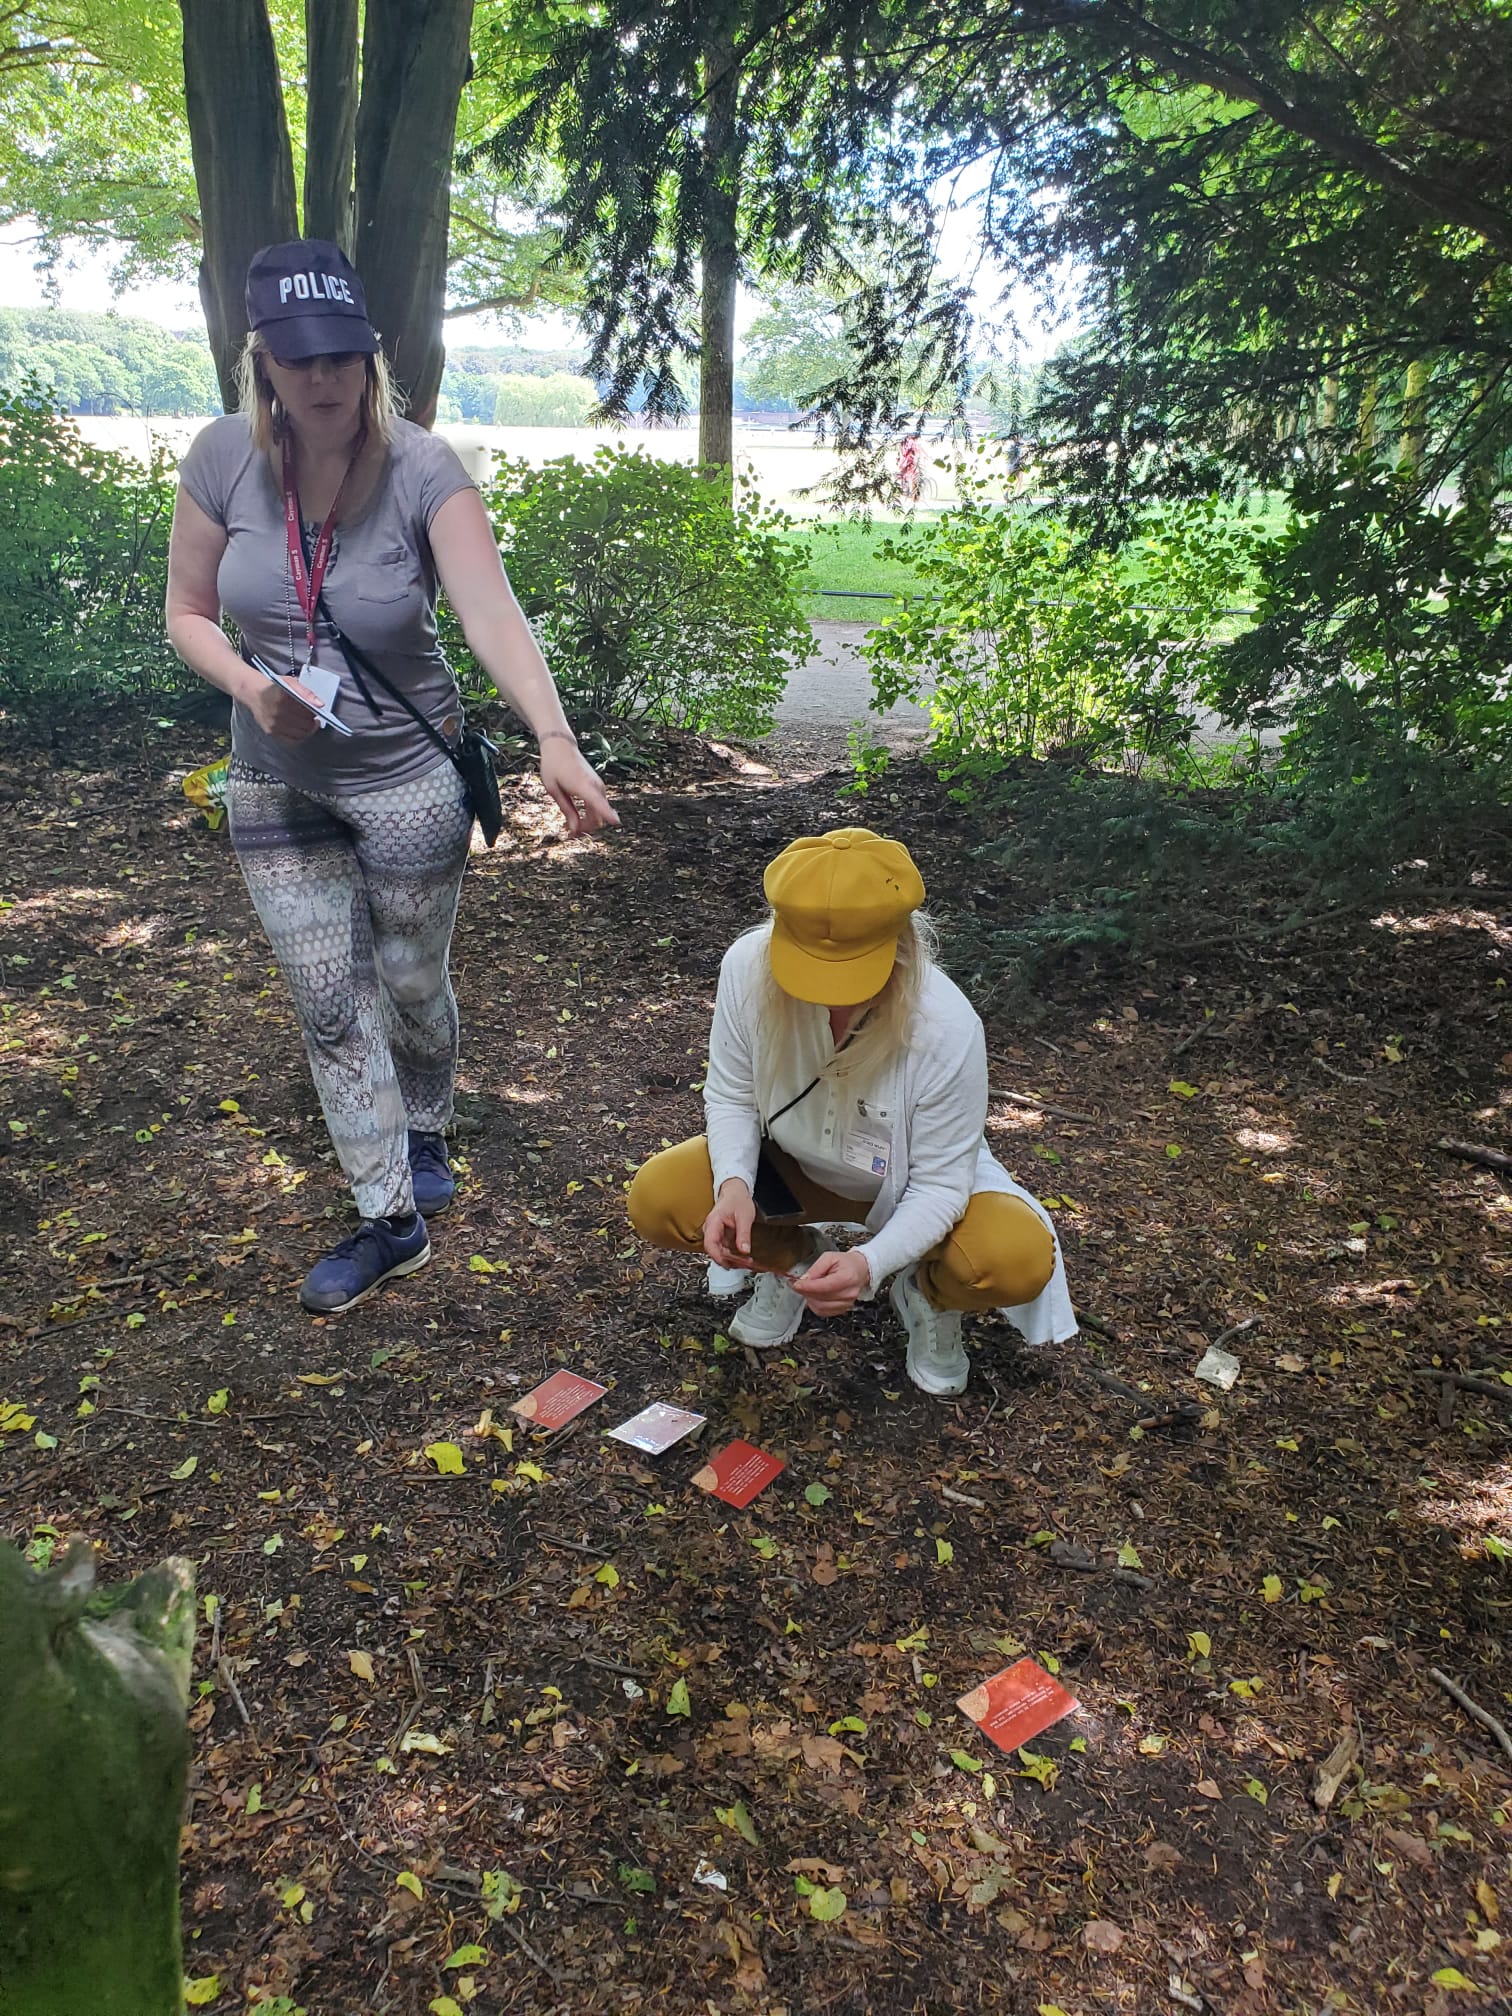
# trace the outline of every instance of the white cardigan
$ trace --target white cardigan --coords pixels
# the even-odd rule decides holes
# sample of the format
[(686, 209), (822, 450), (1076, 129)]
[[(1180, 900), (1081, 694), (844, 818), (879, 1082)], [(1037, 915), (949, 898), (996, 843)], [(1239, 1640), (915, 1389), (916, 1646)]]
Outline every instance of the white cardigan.
[[(874, 1288), (928, 1253), (959, 1222), (974, 1192), (1009, 1193), (1028, 1202), (1055, 1238), (1055, 1226), (1036, 1198), (1014, 1182), (992, 1155), (984, 1137), (989, 1085), (981, 1020), (959, 989), (939, 968), (930, 968), (906, 1046), (866, 1093), (891, 1119), (891, 1147), (879, 1194), (870, 1208), (856, 1205), (871, 1237), (856, 1249), (866, 1256)], [(758, 930), (735, 941), (721, 963), (704, 1094), (706, 1127), (715, 1191), (732, 1176), (754, 1185), (762, 1128), (755, 1087), (759, 1008), (766, 980), (767, 936)], [(1031, 1346), (1068, 1338), (1077, 1330), (1057, 1237), (1052, 1280), (1034, 1301), (1004, 1311)]]

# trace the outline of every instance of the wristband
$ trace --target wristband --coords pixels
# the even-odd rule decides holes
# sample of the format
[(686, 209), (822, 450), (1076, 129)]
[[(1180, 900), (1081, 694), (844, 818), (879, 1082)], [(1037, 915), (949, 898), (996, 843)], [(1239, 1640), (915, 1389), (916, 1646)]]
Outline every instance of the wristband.
[(578, 747), (576, 735), (569, 729), (554, 729), (539, 733), (537, 737), (538, 745), (549, 739), (563, 739), (572, 743), (574, 747)]

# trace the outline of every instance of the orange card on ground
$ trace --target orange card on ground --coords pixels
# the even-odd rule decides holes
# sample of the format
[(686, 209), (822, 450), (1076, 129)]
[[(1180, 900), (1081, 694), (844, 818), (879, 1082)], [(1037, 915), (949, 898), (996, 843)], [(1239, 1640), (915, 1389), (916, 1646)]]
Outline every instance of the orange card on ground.
[(1081, 1705), (1034, 1660), (1026, 1656), (958, 1699), (956, 1706), (1004, 1751), (1013, 1751)]
[(736, 1440), (715, 1455), (692, 1479), (694, 1485), (738, 1509), (748, 1506), (771, 1481), (785, 1469), (785, 1462), (762, 1451), (744, 1440)]
[(561, 1369), (511, 1405), (509, 1410), (538, 1428), (555, 1429), (568, 1423), (607, 1392), (608, 1387)]

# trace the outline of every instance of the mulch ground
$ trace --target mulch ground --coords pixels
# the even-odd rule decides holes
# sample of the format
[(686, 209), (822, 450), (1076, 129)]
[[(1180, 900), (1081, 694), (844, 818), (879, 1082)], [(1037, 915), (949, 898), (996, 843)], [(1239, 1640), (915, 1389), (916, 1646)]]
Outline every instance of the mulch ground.
[[(350, 1223), (285, 996), (229, 855), (175, 794), (184, 736), (146, 725), (71, 768), (14, 740), (0, 748), (0, 1280), (0, 1403), (13, 1403), (0, 1462), (5, 1532), (40, 1560), (64, 1537), (87, 1536), (110, 1583), (172, 1552), (193, 1558), (202, 1603), (184, 1875), (187, 1975), (222, 2007), (347, 2012), (783, 2012), (1512, 2011), (1512, 1758), (1429, 1677), (1441, 1667), (1491, 1716), (1512, 1720), (1512, 1192), (1505, 1177), (1441, 1154), (1440, 1135), (1512, 1146), (1512, 934), (1505, 890), (1370, 919), (1318, 949), (1259, 940), (1182, 964), (1063, 970), (1027, 1016), (989, 1012), (995, 1148), (1055, 1209), (1084, 1334), (1031, 1354), (997, 1318), (971, 1323), (972, 1387), (943, 1407), (911, 1389), (885, 1301), (761, 1361), (727, 1344), (696, 1264), (642, 1251), (624, 1220), (623, 1186), (647, 1153), (700, 1127), (699, 1086), (719, 952), (754, 915), (761, 865), (793, 834), (866, 818), (914, 848), (943, 922), (1015, 897), (984, 885), (972, 815), (905, 763), (859, 808), (828, 775), (743, 770), (696, 746), (618, 795), (625, 826), (607, 843), (564, 842), (532, 785), (511, 786), (506, 836), (470, 872), (455, 957), (465, 1028), (458, 1207), (437, 1225), (431, 1267), (342, 1319), (311, 1322), (294, 1301), (302, 1271)], [(954, 1708), (956, 1697), (1027, 1651), (1082, 1704), (1022, 1755), (998, 1753)], [(692, 1471), (733, 1434), (784, 1455), (787, 1471), (744, 1513), (691, 1489)], [(609, 1397), (555, 1438), (511, 1426), (510, 1401), (562, 1365), (610, 1385)], [(707, 1414), (706, 1439), (646, 1460), (602, 1431), (658, 1397)], [(1238, 1324), (1239, 1381), (1225, 1394), (1191, 1376), (1209, 1344)], [(1490, 1393), (1416, 1376), (1433, 1365), (1486, 1379)], [(1316, 1773), (1343, 1742), (1332, 1798)]]

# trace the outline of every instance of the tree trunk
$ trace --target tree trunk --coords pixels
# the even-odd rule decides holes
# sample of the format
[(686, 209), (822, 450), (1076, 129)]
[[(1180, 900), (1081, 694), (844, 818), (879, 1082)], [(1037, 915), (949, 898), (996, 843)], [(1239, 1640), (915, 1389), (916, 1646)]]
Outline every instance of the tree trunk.
[(469, 39), (474, 0), (367, 0), (362, 45), (362, 93), (356, 119), (356, 217), (353, 258), (364, 281), (370, 313), (409, 405), (409, 417), (425, 427), (433, 423), (445, 357), (442, 324), (447, 266), (451, 173), (460, 93), (469, 73)]
[(1377, 416), (1380, 386), (1378, 369), (1372, 367), (1362, 390), (1357, 423), (1358, 450), (1365, 456), (1373, 456), (1377, 447)]
[(305, 0), (308, 94), (307, 98), (303, 236), (336, 242), (350, 258), (354, 241), (353, 188), (357, 107), (358, 0)]
[(179, 0), (183, 20), (186, 109), (201, 216), (200, 294), (224, 406), (231, 411), (236, 403), (235, 370), (247, 329), (244, 302), (245, 274), (254, 252), (297, 235), (294, 171), (276, 55), (265, 0)]
[(738, 273), (737, 232), (741, 163), (737, 126), (740, 75), (731, 34), (720, 32), (707, 40), (703, 58), (706, 111), (702, 146), (704, 202), (701, 254), (701, 300), (699, 462), (729, 489), (733, 463), (733, 387), (735, 314)]
[(0, 1756), (5, 1760), (0, 1815), (0, 2006), (17, 2016), (178, 2016), (183, 2008), (178, 1866), (190, 1745), (185, 1723), (195, 1626), (192, 1563), (171, 1559), (122, 1588), (95, 1594), (92, 1552), (84, 1542), (39, 1574), (12, 1547), (0, 1545)]
[(1413, 360), (1407, 370), (1403, 401), (1399, 467), (1409, 478), (1416, 478), (1420, 472), (1427, 445), (1428, 393), (1430, 366), (1426, 359)]

